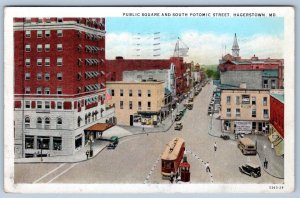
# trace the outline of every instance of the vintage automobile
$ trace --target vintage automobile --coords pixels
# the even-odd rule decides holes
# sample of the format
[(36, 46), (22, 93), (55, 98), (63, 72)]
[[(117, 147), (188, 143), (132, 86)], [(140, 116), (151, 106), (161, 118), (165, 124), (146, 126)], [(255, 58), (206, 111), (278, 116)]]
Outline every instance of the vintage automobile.
[(251, 176), (255, 178), (260, 177), (261, 175), (261, 169), (259, 165), (252, 164), (250, 163), (246, 163), (248, 164), (244, 164), (239, 167), (240, 172), (249, 176)]
[(182, 130), (183, 126), (181, 122), (177, 122), (175, 125), (174, 129), (177, 130)]
[(221, 134), (220, 137), (221, 138), (224, 140), (229, 140), (230, 138), (230, 136), (229, 135)]
[(177, 113), (175, 119), (175, 121), (180, 121), (182, 117), (183, 116), (179, 113)]
[(119, 142), (119, 138), (117, 136), (113, 136), (110, 138), (110, 142), (114, 145), (117, 145)]
[(107, 149), (115, 149), (116, 147), (116, 145), (112, 143), (110, 143), (107, 147)]

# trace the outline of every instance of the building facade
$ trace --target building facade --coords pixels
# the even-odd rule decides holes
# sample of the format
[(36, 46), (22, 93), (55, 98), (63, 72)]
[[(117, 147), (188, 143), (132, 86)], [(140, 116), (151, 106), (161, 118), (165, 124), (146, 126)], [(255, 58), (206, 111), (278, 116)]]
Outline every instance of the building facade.
[(15, 158), (25, 157), (65, 155), (71, 155), (85, 145), (84, 128), (88, 127), (94, 123), (108, 121), (113, 115), (113, 109), (107, 109), (104, 103), (105, 97), (106, 81), (105, 74), (106, 70), (105, 61), (105, 18), (14, 18), (14, 67), (15, 71), (14, 88), (14, 94), (15, 106), (14, 110), (15, 122)]
[(147, 126), (151, 127), (156, 125), (160, 122), (161, 118), (161, 111), (165, 104), (165, 90), (163, 81), (132, 82), (116, 81), (107, 81), (107, 87), (111, 93), (112, 99), (107, 102), (111, 105), (115, 107), (115, 110), (117, 122), (118, 125), (142, 126), (146, 127)]
[(253, 133), (267, 133), (269, 130), (270, 108), (270, 99), (268, 90), (254, 90), (243, 88), (237, 88), (221, 89), (221, 113), (222, 129), (224, 132), (241, 133), (246, 133), (244, 134)]
[(276, 154), (280, 156), (280, 155), (284, 155), (284, 95), (283, 90), (275, 90), (271, 92), (270, 97), (270, 112), (271, 110), (270, 117), (270, 124), (269, 139), (272, 144)]
[(220, 76), (221, 84), (236, 86), (239, 86), (240, 83), (246, 83), (248, 88), (255, 89), (284, 89), (284, 59), (273, 59), (271, 58), (261, 59), (254, 55), (254, 56), (249, 59), (244, 59), (239, 56), (239, 49), (237, 41), (236, 34), (234, 40), (232, 50), (232, 54), (227, 54), (220, 59), (218, 68), (220, 72)]

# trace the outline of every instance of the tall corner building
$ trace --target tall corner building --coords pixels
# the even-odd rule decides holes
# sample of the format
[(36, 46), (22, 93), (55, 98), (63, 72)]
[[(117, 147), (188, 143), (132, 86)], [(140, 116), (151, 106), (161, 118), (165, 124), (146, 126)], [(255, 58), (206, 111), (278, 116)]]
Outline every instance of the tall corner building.
[(84, 129), (98, 122), (107, 122), (111, 121), (113, 114), (112, 109), (106, 108), (104, 103), (106, 86), (105, 45), (105, 18), (14, 18), (14, 118), (15, 158), (45, 156), (70, 155), (81, 149), (88, 142), (88, 137), (85, 136)]

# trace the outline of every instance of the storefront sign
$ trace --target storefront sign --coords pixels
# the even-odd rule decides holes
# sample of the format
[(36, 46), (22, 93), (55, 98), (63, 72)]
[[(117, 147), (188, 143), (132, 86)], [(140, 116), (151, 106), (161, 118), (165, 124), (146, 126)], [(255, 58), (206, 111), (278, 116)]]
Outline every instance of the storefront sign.
[(251, 133), (252, 127), (252, 122), (248, 121), (236, 121), (234, 122), (235, 124), (235, 133), (242, 133), (246, 134)]

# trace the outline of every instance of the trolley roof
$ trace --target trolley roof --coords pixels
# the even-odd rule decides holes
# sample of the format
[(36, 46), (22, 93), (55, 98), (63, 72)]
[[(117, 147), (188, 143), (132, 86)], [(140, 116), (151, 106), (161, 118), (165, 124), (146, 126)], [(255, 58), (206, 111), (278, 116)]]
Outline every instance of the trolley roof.
[(172, 139), (167, 145), (164, 152), (163, 153), (161, 157), (161, 159), (166, 160), (173, 160), (177, 159), (179, 153), (181, 148), (184, 143), (184, 139), (177, 137), (173, 139)]

